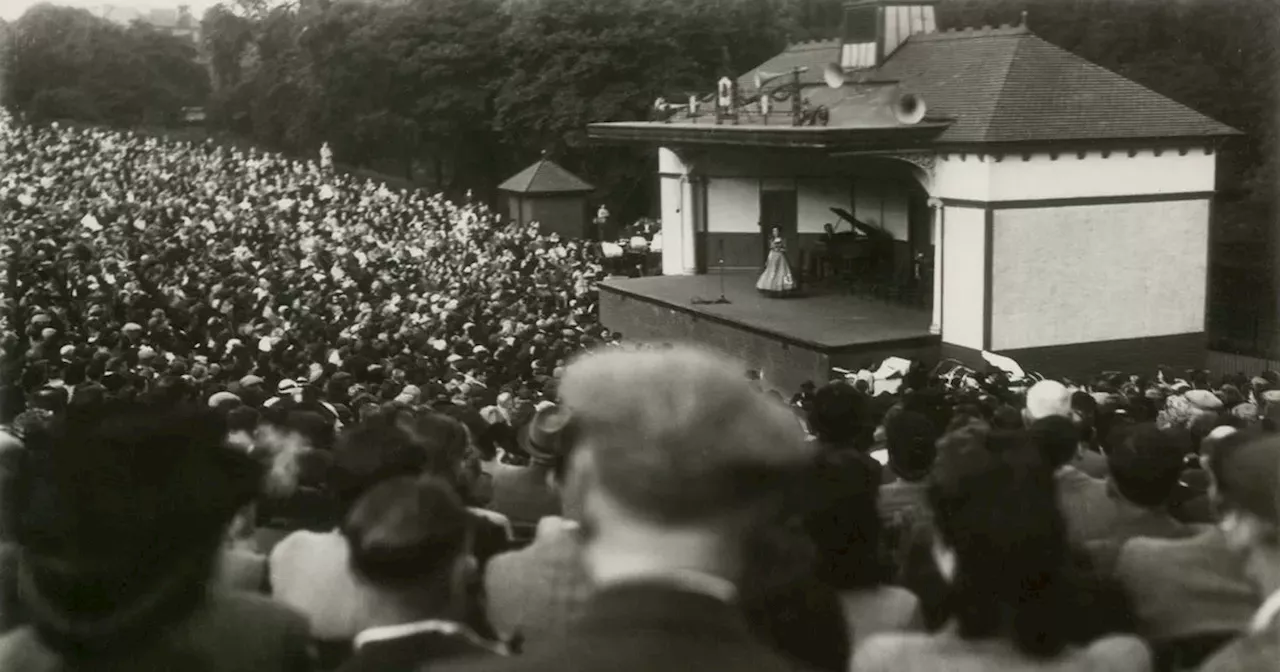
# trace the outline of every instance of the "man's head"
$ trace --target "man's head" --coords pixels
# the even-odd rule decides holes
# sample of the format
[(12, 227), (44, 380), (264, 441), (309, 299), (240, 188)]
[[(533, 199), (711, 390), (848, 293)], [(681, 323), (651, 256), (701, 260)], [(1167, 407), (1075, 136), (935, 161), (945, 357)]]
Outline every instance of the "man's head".
[(1220, 525), (1225, 533), (1230, 547), (1246, 555), (1247, 571), (1266, 595), (1280, 588), (1280, 438), (1269, 434), (1253, 438), (1238, 446), (1224, 450), (1220, 447), (1214, 458), (1220, 467), (1214, 475), (1221, 515)]
[(341, 530), (351, 550), (351, 566), (362, 577), (375, 585), (396, 590), (420, 599), (408, 600), (418, 604), (424, 613), (401, 615), (406, 618), (433, 616), (460, 618), (470, 572), (475, 568), (471, 552), (471, 520), (464, 504), (451, 484), (431, 477), (416, 478), (406, 476), (391, 479), (376, 486), (359, 498), (345, 517)]
[(571, 417), (564, 436), (574, 452), (569, 479), (583, 478), (584, 523), (588, 533), (588, 564), (599, 579), (662, 568), (682, 567), (728, 574), (736, 573), (742, 541), (810, 457), (798, 427), (785, 408), (756, 393), (733, 362), (703, 350), (681, 347), (660, 351), (606, 350), (588, 354), (567, 367), (560, 391), (562, 404)]
[(1159, 508), (1166, 504), (1178, 483), (1184, 464), (1183, 457), (1186, 453), (1187, 436), (1156, 428), (1155, 423), (1141, 423), (1119, 427), (1115, 432), (1118, 436), (1110, 442), (1111, 448), (1107, 456), (1111, 481), (1120, 495), (1133, 504), (1146, 508)]

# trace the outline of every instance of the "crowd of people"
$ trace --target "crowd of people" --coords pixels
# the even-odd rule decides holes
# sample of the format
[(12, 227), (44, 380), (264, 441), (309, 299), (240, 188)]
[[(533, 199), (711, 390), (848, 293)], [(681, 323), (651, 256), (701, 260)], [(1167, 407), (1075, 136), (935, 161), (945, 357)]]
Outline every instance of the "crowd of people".
[(414, 402), (461, 401), (490, 406), (501, 392), (536, 401), (570, 354), (603, 337), (595, 322), (595, 278), (602, 273), (598, 251), (587, 245), (539, 235), (536, 222), (526, 228), (503, 226), (485, 206), (388, 188), (280, 155), (203, 143), (171, 142), (108, 130), (22, 125), (3, 117), (0, 121), (0, 227), (5, 294), (0, 314), (5, 392), (0, 409), (17, 409), (22, 396), (49, 385), (71, 390), (94, 382), (90, 395), (132, 396), (164, 389), (195, 393), (228, 392), (255, 404), (288, 388), (319, 390), (345, 422), (369, 404), (401, 398)]
[(583, 246), (500, 225), (480, 206), (397, 192), (274, 155), (146, 140), (117, 132), (5, 124), (0, 135), (0, 219), (5, 237), (3, 331), (4, 432), (0, 433), (0, 670), (284, 671), (519, 670), (980, 671), (1248, 672), (1280, 669), (1280, 374), (1212, 380), (1204, 371), (1073, 380), (896, 361), (804, 388), (788, 402), (724, 356), (685, 345), (624, 349), (594, 323), (596, 254)]

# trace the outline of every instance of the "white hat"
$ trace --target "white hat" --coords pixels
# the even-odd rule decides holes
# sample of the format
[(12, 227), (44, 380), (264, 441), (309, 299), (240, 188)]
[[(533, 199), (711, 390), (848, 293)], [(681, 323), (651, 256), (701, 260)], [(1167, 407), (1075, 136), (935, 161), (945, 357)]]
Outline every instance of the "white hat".
[(1056, 381), (1047, 380), (1038, 382), (1027, 391), (1026, 400), (1026, 412), (1032, 421), (1052, 416), (1061, 416), (1069, 419), (1073, 417), (1070, 393), (1062, 383)]

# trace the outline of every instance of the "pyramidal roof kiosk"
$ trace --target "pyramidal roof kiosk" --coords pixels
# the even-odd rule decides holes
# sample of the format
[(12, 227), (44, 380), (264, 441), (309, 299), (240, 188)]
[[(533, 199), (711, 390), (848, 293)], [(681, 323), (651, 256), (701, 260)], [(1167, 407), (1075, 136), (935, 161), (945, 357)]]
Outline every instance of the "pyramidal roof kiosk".
[(894, 237), (893, 265), (900, 273), (913, 259), (932, 258), (932, 333), (939, 337), (938, 355), (978, 364), (982, 350), (1000, 352), (1046, 373), (1078, 365), (1125, 368), (1150, 363), (1204, 365), (1207, 267), (1218, 146), (1240, 132), (1039, 38), (1025, 25), (993, 27), (939, 31), (935, 0), (856, 0), (846, 3), (841, 38), (797, 43), (737, 79), (723, 79), (715, 90), (657, 100), (651, 121), (590, 124), (589, 136), (598, 143), (646, 143), (659, 153), (664, 275), (698, 275), (713, 267), (759, 269), (764, 261), (763, 229), (784, 223), (789, 255), (814, 250), (836, 207)]

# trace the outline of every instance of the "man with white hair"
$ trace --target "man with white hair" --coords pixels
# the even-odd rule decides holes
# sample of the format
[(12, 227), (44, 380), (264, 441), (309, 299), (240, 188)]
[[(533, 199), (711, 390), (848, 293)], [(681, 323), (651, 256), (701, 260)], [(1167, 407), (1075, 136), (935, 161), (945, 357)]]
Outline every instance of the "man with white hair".
[(566, 637), (519, 658), (476, 662), (472, 669), (587, 671), (718, 669), (746, 671), (789, 670), (797, 667), (753, 639), (736, 601), (747, 544), (772, 509), (793, 474), (812, 460), (802, 435), (786, 408), (753, 391), (738, 365), (703, 350), (681, 347), (663, 350), (599, 350), (569, 365), (560, 387), (561, 403), (568, 416), (563, 438), (573, 446), (572, 474), (582, 482), (584, 564), (597, 588)]
[(1071, 464), (1079, 455), (1079, 434), (1071, 404), (1071, 393), (1062, 383), (1047, 380), (1036, 383), (1028, 390), (1023, 414), (1024, 420), (1042, 456), (1050, 467), (1054, 469), (1058, 502), (1072, 542), (1079, 545), (1110, 536), (1117, 513), (1115, 502), (1110, 497), (1106, 481), (1094, 479)]

